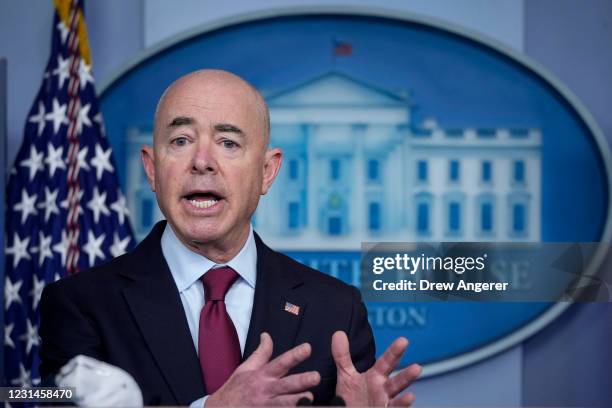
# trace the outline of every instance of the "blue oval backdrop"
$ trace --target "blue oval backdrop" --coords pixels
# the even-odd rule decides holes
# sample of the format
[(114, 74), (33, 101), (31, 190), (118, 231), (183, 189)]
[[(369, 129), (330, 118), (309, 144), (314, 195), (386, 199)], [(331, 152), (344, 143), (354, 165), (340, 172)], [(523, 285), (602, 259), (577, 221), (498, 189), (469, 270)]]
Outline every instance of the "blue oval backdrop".
[[(339, 12), (276, 15), (206, 28), (143, 57), (104, 88), (100, 102), (135, 229), (141, 239), (160, 215), (139, 165), (139, 144), (150, 142), (154, 108), (163, 90), (179, 76), (201, 68), (223, 68), (244, 77), (262, 92), (271, 107), (272, 143), (285, 149), (284, 167), (271, 193), (262, 200), (254, 221), (255, 228), (271, 246), (352, 284), (357, 284), (360, 241), (508, 241), (589, 242), (601, 240), (608, 217), (608, 170), (596, 132), (560, 88), (542, 75), (542, 71), (504, 48), (454, 29), (421, 19)], [(416, 361), (426, 364), (431, 375), (485, 358), (525, 338), (560, 312), (559, 305), (544, 303), (437, 303), (421, 304), (399, 303), (369, 303), (368, 308), (379, 351), (399, 335), (407, 336), (412, 344), (402, 363)]]

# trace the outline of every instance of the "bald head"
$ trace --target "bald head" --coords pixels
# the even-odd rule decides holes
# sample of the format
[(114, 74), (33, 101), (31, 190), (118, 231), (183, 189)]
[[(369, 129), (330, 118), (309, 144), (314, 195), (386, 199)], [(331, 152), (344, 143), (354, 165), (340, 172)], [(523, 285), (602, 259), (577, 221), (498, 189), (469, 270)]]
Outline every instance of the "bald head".
[(223, 70), (203, 69), (188, 74), (174, 81), (162, 94), (155, 110), (154, 127), (154, 142), (157, 134), (168, 124), (162, 123), (162, 118), (168, 106), (172, 104), (176, 99), (191, 98), (196, 104), (198, 97), (217, 92), (236, 98), (236, 102), (241, 102), (257, 112), (258, 123), (255, 125), (264, 141), (263, 145), (266, 149), (269, 143), (270, 123), (268, 107), (263, 97), (257, 89), (245, 80), (234, 74)]
[(142, 146), (141, 152), (145, 173), (157, 200), (160, 209), (178, 238), (184, 245), (217, 263), (226, 263), (239, 252), (249, 235), (251, 218), (257, 207), (260, 196), (267, 193), (278, 173), (282, 162), (282, 151), (278, 148), (268, 148), (269, 136), (268, 109), (261, 95), (247, 82), (231, 73), (215, 70), (202, 70), (183, 76), (169, 86), (160, 99), (155, 115), (154, 146)]

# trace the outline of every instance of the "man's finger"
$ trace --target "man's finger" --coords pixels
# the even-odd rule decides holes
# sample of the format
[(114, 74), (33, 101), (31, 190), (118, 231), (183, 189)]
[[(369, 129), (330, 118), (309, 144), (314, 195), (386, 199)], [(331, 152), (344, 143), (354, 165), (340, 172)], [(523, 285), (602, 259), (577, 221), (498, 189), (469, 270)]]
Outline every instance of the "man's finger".
[(415, 380), (416, 380), (421, 373), (422, 369), (420, 365), (416, 364), (413, 364), (405, 368), (395, 375), (387, 380), (384, 386), (388, 396), (392, 398), (394, 397), (406, 389)]
[(319, 384), (320, 380), (320, 374), (315, 371), (312, 371), (303, 373), (290, 375), (282, 378), (274, 382), (269, 386), (268, 390), (272, 395), (277, 396), (296, 393), (305, 391)]
[(271, 399), (267, 405), (272, 406), (281, 406), (285, 407), (292, 406), (296, 406), (298, 401), (303, 398), (306, 398), (312, 402), (314, 399), (312, 392), (303, 392), (298, 394), (288, 395), (284, 395), (276, 397)]
[(408, 392), (405, 393), (395, 398), (390, 401), (389, 406), (400, 407), (407, 407), (411, 406), (414, 402), (416, 398), (415, 397), (412, 393)]
[(260, 336), (260, 343), (256, 350), (240, 365), (239, 369), (250, 370), (254, 370), (258, 369), (266, 364), (269, 360), (272, 355), (273, 349), (273, 343), (271, 338), (269, 334), (263, 331)]
[(277, 378), (284, 376), (289, 370), (309, 357), (311, 353), (311, 347), (309, 343), (304, 343), (298, 346), (297, 346), (292, 349), (287, 351), (268, 363), (264, 368), (264, 369), (267, 374)]
[(332, 355), (336, 365), (338, 373), (343, 372), (355, 372), (356, 370), (354, 366), (351, 358), (348, 338), (345, 332), (341, 331), (338, 331), (333, 334), (332, 339), (332, 348), (331, 346)]
[(379, 373), (388, 376), (395, 368), (399, 362), (408, 345), (408, 340), (404, 337), (399, 337), (388, 347), (380, 358), (376, 360), (373, 368)]

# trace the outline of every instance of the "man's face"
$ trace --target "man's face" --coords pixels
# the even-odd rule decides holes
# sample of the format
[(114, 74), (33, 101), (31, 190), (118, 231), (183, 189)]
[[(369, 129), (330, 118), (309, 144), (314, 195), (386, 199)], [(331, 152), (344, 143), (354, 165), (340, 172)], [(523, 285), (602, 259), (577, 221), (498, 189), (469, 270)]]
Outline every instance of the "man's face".
[(155, 126), (154, 148), (143, 147), (142, 158), (149, 181), (156, 194), (160, 208), (180, 240), (187, 245), (201, 249), (208, 246), (233, 256), (241, 247), (247, 236), (251, 217), (257, 206), (260, 195), (265, 194), (271, 185), (280, 167), (281, 154), (278, 149), (266, 151), (265, 118), (261, 102), (247, 85), (226, 73), (192, 74), (177, 81), (166, 93), (158, 109)]

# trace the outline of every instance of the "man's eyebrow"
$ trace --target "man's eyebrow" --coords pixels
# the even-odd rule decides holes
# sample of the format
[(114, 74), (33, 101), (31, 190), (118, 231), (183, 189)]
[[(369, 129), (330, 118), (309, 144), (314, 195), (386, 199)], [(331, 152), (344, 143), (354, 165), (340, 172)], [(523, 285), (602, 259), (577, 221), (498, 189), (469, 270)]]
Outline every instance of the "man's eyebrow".
[(244, 132), (241, 129), (234, 125), (227, 123), (218, 123), (220, 124), (215, 124), (214, 127), (215, 131), (220, 132), (226, 132), (235, 133), (241, 136), (244, 136)]
[(191, 125), (195, 122), (193, 118), (191, 117), (180, 116), (173, 118), (173, 119), (168, 125), (167, 127), (168, 129), (180, 127), (180, 126)]

